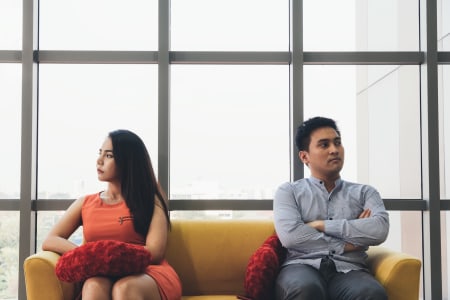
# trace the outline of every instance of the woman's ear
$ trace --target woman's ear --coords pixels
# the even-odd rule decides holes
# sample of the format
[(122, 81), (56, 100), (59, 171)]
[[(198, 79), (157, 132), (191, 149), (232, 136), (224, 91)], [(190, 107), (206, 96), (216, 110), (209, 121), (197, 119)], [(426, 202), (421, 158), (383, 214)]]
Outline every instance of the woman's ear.
[(298, 155), (300, 160), (307, 166), (308, 166), (309, 160), (309, 156), (307, 151), (299, 151)]

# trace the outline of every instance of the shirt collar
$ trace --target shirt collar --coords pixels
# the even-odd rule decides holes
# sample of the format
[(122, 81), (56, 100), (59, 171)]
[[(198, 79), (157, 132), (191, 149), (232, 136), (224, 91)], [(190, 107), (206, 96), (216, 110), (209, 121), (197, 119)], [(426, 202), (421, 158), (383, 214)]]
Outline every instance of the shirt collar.
[[(323, 181), (319, 179), (314, 177), (315, 176), (310, 176), (309, 180), (310, 179), (314, 184), (317, 184), (323, 186)], [(338, 178), (335, 182), (335, 188), (339, 186), (343, 181), (341, 178)]]

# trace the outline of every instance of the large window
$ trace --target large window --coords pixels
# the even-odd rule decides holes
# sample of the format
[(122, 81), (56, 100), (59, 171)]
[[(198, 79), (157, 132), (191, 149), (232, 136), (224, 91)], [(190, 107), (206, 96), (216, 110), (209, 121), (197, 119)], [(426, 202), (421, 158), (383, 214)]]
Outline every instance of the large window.
[(51, 50), (157, 50), (158, 0), (130, 0), (126, 2), (103, 0), (90, 1), (71, 0), (67, 1), (49, 0), (39, 0), (40, 12), (39, 45), (40, 49)]
[(0, 50), (17, 50), (21, 49), (22, 35), (22, 1), (10, 0), (2, 0), (0, 3)]
[(438, 12), (437, 17), (438, 23), (437, 21), (438, 29), (438, 49), (442, 51), (450, 51), (450, 15), (447, 13), (450, 9), (450, 1), (446, 0), (441, 0), (443, 1), (438, 1)]
[(2, 267), (0, 269), (0, 299), (17, 299), (18, 285), (17, 274), (22, 265), (19, 259), (19, 213), (12, 211), (0, 211), (0, 217), (2, 221), (0, 223), (0, 262)]
[(173, 66), (171, 81), (173, 90), (171, 97), (171, 199), (270, 199), (278, 183), (289, 180), (289, 119), (285, 117), (289, 115), (289, 71), (287, 66)]
[(305, 0), (303, 3), (304, 51), (352, 51), (356, 50), (373, 51), (419, 51), (419, 34), (418, 1), (384, 0), (373, 1), (363, 0), (346, 0), (342, 1), (324, 0)]
[(420, 91), (419, 68), (415, 66), (305, 66), (304, 71), (305, 117), (320, 115), (332, 116), (337, 121), (343, 136), (343, 141), (346, 151), (346, 160), (342, 176), (348, 180), (371, 184), (377, 188), (384, 198), (420, 198), (421, 192), (420, 184), (421, 180), (420, 141)]
[[(47, 232), (76, 197), (105, 188), (97, 179), (95, 165), (98, 149), (109, 131), (120, 128), (133, 130), (142, 137), (149, 150), (158, 178), (171, 199), (171, 216), (175, 218), (272, 218), (272, 195), (281, 183), (309, 176), (309, 170), (300, 165), (293, 142), (296, 127), (303, 120), (316, 115), (330, 116), (338, 121), (346, 151), (346, 161), (342, 174), (343, 179), (371, 184), (379, 190), (390, 213), (391, 229), (386, 246), (424, 258), (424, 299), (449, 298), (447, 230), (447, 213), (450, 209), (450, 179), (449, 68), (450, 1), (352, 0), (339, 1), (327, 0), (150, 0), (111, 1), (3, 0), (0, 4), (0, 130), (2, 140), (0, 156), (0, 211), (2, 218), (0, 240), (0, 299), (26, 299), (21, 264), (32, 248), (38, 251)], [(71, 238), (77, 243), (82, 239), (82, 229)]]
[(157, 168), (157, 129), (158, 125), (157, 84), (156, 67), (152, 65), (42, 65), (40, 69), (39, 94), (39, 120), (38, 193), (40, 199), (73, 199), (90, 192), (96, 192), (104, 187), (97, 181), (96, 162), (99, 148), (110, 131), (118, 129), (128, 129), (137, 133), (145, 142), (154, 161), (154, 167)]
[(21, 69), (19, 64), (0, 64), (0, 80), (2, 88), (0, 90), (0, 134), (2, 141), (1, 146), (0, 165), (2, 166), (0, 169), (0, 199), (18, 199), (20, 190), (19, 186), (20, 182), (20, 157), (21, 149), (20, 142), (21, 102), (20, 104), (21, 94)]
[(450, 88), (450, 66), (442, 66), (439, 70), (439, 84), (440, 90), (439, 97), (440, 95), (441, 118), (441, 124), (442, 131), (443, 143), (441, 143), (441, 149), (443, 156), (443, 165), (442, 163), (444, 177), (441, 182), (443, 186), (441, 190), (441, 197), (446, 199), (450, 199)]
[(289, 47), (289, 1), (269, 0), (218, 0), (214, 1), (206, 0), (171, 0), (171, 49), (179, 51), (287, 51)]

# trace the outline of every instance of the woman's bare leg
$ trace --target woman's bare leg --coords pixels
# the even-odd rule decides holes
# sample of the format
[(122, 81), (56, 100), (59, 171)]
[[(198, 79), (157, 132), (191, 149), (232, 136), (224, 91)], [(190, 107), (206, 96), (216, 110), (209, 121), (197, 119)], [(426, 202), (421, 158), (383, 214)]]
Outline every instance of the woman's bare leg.
[(124, 277), (120, 279), (113, 285), (112, 292), (112, 298), (115, 300), (162, 300), (159, 291), (158, 286), (154, 279), (150, 276), (146, 274), (140, 274), (138, 275), (133, 275)]
[(113, 284), (112, 280), (106, 277), (93, 277), (86, 280), (83, 285), (82, 292), (82, 300), (111, 300), (111, 292)]

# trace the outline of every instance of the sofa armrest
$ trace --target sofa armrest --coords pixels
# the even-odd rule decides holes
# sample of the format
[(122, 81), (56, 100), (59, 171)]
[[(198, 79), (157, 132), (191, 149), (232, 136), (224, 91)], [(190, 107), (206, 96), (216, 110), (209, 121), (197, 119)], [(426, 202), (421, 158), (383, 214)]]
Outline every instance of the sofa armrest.
[(419, 299), (420, 280), (421, 268), (421, 261), (415, 257), (404, 253), (397, 252), (381, 246), (375, 246), (369, 248), (367, 261), (369, 268), (379, 282), (383, 285), (387, 292), (389, 300), (406, 300)]
[(50, 251), (41, 251), (25, 259), (24, 264), (25, 283), (26, 285), (27, 300), (37, 300), (41, 299), (52, 300), (73, 300), (75, 297), (76, 284), (72, 283), (63, 282), (58, 279), (55, 273), (55, 267), (60, 255)]

